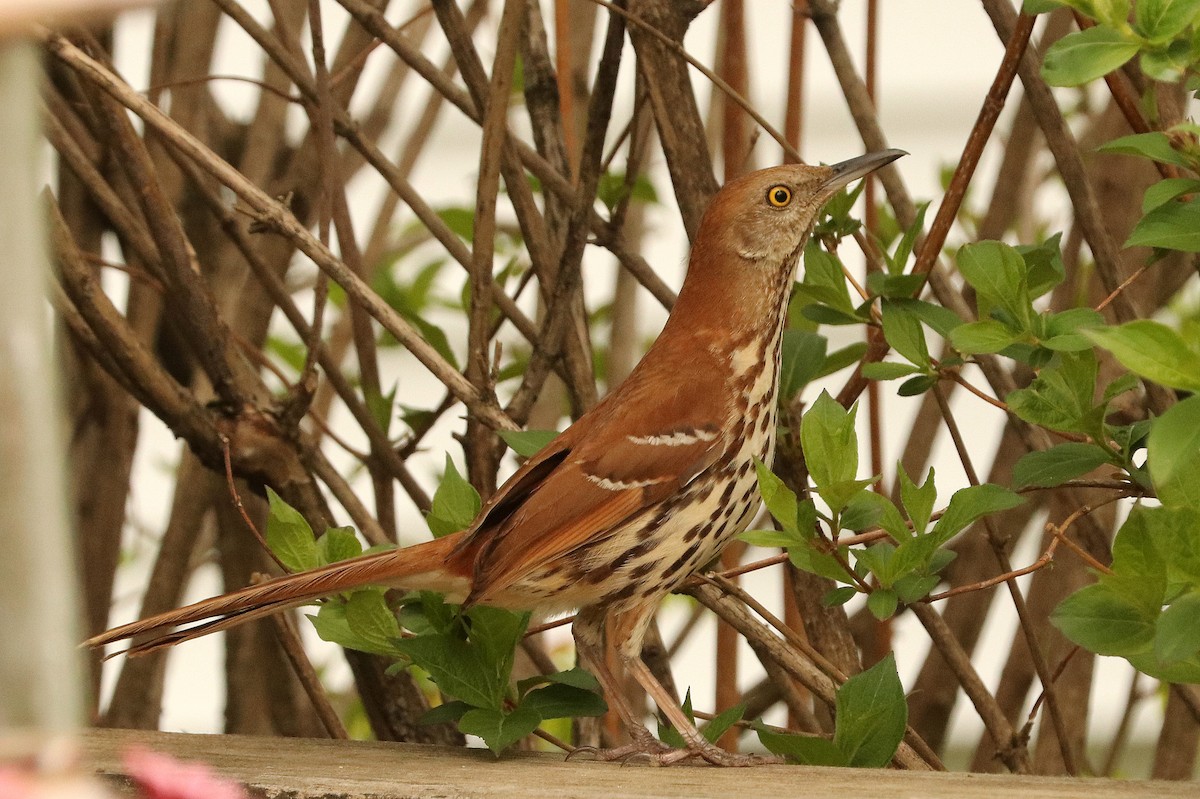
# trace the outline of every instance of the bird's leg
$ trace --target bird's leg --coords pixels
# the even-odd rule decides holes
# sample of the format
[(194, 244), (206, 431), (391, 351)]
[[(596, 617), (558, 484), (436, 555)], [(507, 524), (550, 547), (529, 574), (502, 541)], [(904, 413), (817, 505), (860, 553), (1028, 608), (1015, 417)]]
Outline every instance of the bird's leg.
[(745, 766), (784, 762), (778, 758), (730, 753), (707, 741), (641, 659), (640, 654), (647, 627), (657, 602), (648, 602), (615, 616), (612, 632), (618, 642), (616, 649), (622, 664), (654, 700), (660, 710), (681, 734), (687, 745), (685, 749), (675, 749), (657, 739), (638, 718), (624, 696), (620, 685), (605, 663), (603, 640), (606, 613), (589, 608), (578, 614), (573, 628), (578, 654), (598, 679), (610, 704), (618, 713), (633, 739), (632, 743), (615, 749), (591, 750), (601, 760), (622, 760), (638, 755), (645, 755), (657, 764), (667, 765), (698, 757), (714, 765)]
[(631, 744), (610, 749), (594, 750), (588, 747), (581, 748), (605, 760), (622, 760), (635, 755), (644, 754), (657, 755), (673, 751), (671, 747), (658, 740), (646, 727), (631, 708), (620, 684), (607, 666), (604, 643), (605, 614), (601, 611), (585, 610), (578, 614), (572, 628), (578, 656), (600, 683), (606, 699), (611, 707), (617, 712), (632, 740)]
[(650, 604), (637, 607), (617, 617), (613, 633), (618, 636), (617, 651), (623, 665), (655, 702), (660, 711), (675, 727), (687, 744), (687, 749), (664, 752), (654, 756), (658, 762), (665, 765), (697, 756), (714, 765), (729, 766), (748, 766), (785, 762), (781, 757), (731, 753), (707, 741), (640, 657), (642, 642), (655, 605)]

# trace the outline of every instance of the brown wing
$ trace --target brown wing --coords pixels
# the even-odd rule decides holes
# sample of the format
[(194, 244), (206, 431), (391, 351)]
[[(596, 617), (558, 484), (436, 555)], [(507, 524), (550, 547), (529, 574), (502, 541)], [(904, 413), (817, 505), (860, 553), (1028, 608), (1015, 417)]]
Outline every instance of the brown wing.
[(514, 475), (493, 498), (470, 533), (470, 544), (478, 546), (471, 602), (485, 602), (535, 570), (593, 540), (601, 538), (638, 513), (672, 495), (715, 462), (726, 443), (717, 423), (723, 416), (720, 387), (715, 374), (698, 383), (661, 390), (664, 383), (657, 381), (658, 395), (650, 397), (644, 389), (651, 381), (633, 379), (572, 426)]

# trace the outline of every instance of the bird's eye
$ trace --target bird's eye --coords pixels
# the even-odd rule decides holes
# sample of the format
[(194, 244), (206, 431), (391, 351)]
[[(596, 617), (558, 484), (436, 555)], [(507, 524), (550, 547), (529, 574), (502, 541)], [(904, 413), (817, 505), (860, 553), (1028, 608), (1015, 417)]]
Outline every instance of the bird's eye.
[(777, 208), (782, 208), (787, 206), (790, 202), (792, 198), (792, 191), (787, 187), (783, 185), (777, 185), (770, 188), (767, 193), (767, 199), (770, 204)]

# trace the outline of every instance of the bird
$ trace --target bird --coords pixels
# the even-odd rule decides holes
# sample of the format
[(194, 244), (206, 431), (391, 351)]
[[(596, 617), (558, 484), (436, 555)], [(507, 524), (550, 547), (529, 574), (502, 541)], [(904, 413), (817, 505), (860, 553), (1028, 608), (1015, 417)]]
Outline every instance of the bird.
[[(788, 164), (754, 171), (731, 180), (712, 197), (694, 237), (685, 278), (662, 332), (627, 378), (525, 463), (492, 495), (466, 530), (433, 540), (280, 577), (115, 628), (86, 640), (92, 648), (135, 637), (130, 654), (149, 652), (358, 587), (373, 586), (442, 592), (448, 601), (534, 612), (540, 616), (576, 610), (572, 628), (579, 661), (593, 674), (630, 735), (631, 744), (592, 752), (607, 761), (642, 755), (661, 765), (698, 758), (715, 765), (740, 766), (772, 761), (770, 757), (729, 752), (706, 741), (640, 657), (643, 641), (660, 600), (716, 557), (729, 541), (746, 529), (759, 506), (755, 461), (770, 464), (774, 453), (782, 343), (791, 289), (806, 245), (824, 204), (845, 186), (907, 154), (891, 148), (826, 166)], [(605, 657), (606, 634), (621, 667), (641, 685), (686, 742), (683, 749), (672, 748), (652, 735), (627, 701)]]

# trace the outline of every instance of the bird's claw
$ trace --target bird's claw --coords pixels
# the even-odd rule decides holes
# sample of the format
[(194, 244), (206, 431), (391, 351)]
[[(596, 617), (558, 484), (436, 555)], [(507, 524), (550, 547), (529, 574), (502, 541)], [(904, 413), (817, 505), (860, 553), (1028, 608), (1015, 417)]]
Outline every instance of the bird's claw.
[(776, 756), (732, 753), (711, 744), (688, 748), (674, 748), (654, 738), (647, 741), (638, 741), (614, 748), (601, 748), (590, 746), (577, 747), (566, 755), (567, 761), (579, 755), (592, 755), (596, 761), (617, 762), (624, 765), (638, 759), (646, 759), (651, 765), (666, 766), (697, 759), (713, 765), (728, 767), (742, 767), (785, 763), (783, 759)]

